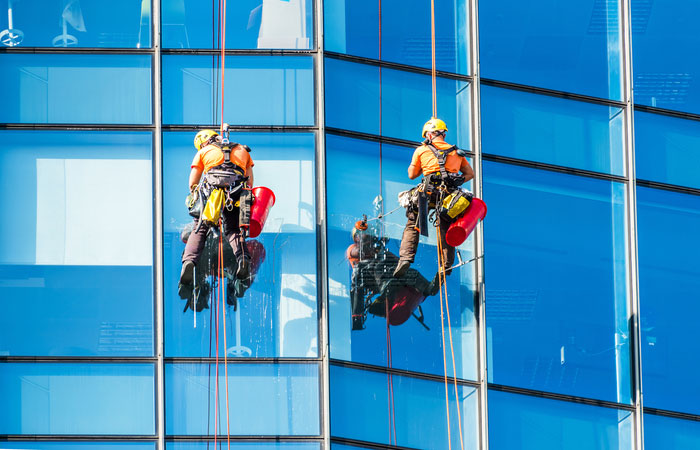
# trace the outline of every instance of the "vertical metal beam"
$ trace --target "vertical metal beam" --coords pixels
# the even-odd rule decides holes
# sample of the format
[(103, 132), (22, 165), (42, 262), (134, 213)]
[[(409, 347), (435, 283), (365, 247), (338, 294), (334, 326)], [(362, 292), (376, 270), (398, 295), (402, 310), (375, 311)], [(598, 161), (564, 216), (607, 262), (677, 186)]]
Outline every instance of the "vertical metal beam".
[(319, 351), (322, 357), (321, 372), (322, 379), (321, 388), (321, 420), (324, 448), (330, 450), (330, 382), (329, 378), (330, 368), (329, 360), (330, 356), (328, 310), (328, 277), (327, 244), (326, 162), (325, 151), (325, 117), (324, 38), (324, 19), (323, 0), (315, 0), (315, 42), (318, 50), (315, 57), (316, 71), (316, 78), (315, 82), (316, 90), (316, 124), (318, 128), (316, 139), (316, 222), (318, 253), (318, 290), (320, 301), (321, 334), (319, 338)]
[[(473, 189), (476, 197), (483, 198), (483, 184), (481, 132), (480, 95), (480, 68), (479, 47), (478, 0), (469, 0), (469, 49), (470, 73), (473, 78), (471, 85), (471, 143), (474, 154), (473, 164), (474, 174)], [(479, 408), (480, 450), (488, 450), (488, 414), (487, 387), (488, 381), (486, 325), (485, 318), (485, 291), (484, 258), (476, 259), (476, 309), (478, 333), (478, 356)], [(484, 256), (484, 234), (483, 223), (478, 223), (475, 232), (475, 250), (477, 256)]]
[(633, 92), (632, 40), (631, 19), (631, 0), (620, 0), (620, 19), (622, 42), (623, 101), (625, 105), (624, 110), (625, 162), (628, 180), (626, 188), (626, 221), (627, 243), (628, 273), (628, 295), (630, 307), (630, 333), (632, 361), (631, 360), (633, 389), (633, 399), (635, 408), (634, 449), (643, 450), (644, 446), (643, 437), (643, 408), (642, 385), (641, 338), (639, 312), (640, 311), (638, 281), (637, 226), (635, 153), (634, 145)]
[(154, 245), (155, 249), (154, 272), (154, 291), (156, 326), (156, 346), (155, 350), (157, 358), (156, 375), (156, 395), (157, 399), (156, 408), (156, 430), (158, 438), (158, 450), (165, 450), (164, 391), (164, 331), (163, 254), (163, 216), (162, 151), (162, 104), (161, 75), (161, 9), (160, 0), (152, 0), (152, 24), (153, 30), (152, 37), (152, 71), (153, 109), (152, 118), (155, 126), (153, 140), (154, 145), (153, 162), (154, 218)]

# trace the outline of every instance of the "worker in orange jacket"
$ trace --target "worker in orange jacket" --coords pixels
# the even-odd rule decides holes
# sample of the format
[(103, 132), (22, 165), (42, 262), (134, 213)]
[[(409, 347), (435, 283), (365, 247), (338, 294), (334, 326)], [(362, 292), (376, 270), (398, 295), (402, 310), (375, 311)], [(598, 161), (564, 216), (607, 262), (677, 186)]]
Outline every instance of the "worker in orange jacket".
[[(408, 175), (410, 179), (415, 179), (422, 174), (423, 178), (422, 184), (412, 190), (415, 194), (421, 193), (427, 197), (427, 206), (434, 209), (441, 198), (457, 189), (461, 184), (470, 180), (474, 177), (474, 173), (466, 158), (463, 151), (445, 141), (445, 135), (448, 130), (444, 121), (432, 117), (423, 127), (422, 136), (425, 140), (414, 152), (411, 162), (408, 168)], [(400, 247), (399, 261), (394, 271), (394, 277), (401, 277), (408, 269), (415, 258), (420, 232), (417, 228), (419, 213), (419, 205), (417, 201), (410, 201), (406, 209), (407, 222), (404, 230)], [(444, 220), (439, 220), (439, 230), (445, 267), (449, 269), (453, 264), (455, 256), (455, 249), (447, 244), (445, 236), (450, 223)], [(428, 230), (421, 230), (425, 234)]]

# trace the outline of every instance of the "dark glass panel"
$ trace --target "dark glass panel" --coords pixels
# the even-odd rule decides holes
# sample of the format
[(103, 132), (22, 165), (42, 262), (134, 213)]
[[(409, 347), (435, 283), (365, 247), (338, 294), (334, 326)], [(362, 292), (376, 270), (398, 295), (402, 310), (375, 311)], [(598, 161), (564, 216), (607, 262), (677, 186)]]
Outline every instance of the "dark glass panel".
[(696, 381), (700, 372), (700, 361), (695, 357), (700, 333), (696, 318), (700, 313), (700, 303), (697, 296), (700, 291), (700, 267), (697, 263), (697, 258), (700, 253), (700, 241), (697, 236), (700, 225), (700, 197), (691, 195), (647, 188), (637, 187), (637, 211), (641, 333), (644, 406), (700, 414), (700, 387)]
[(0, 96), (3, 100), (3, 106), (0, 110), (0, 122), (11, 123), (119, 124), (151, 124), (151, 55), (17, 54), (0, 54)]
[(0, 434), (45, 435), (153, 435), (155, 431), (155, 400), (154, 396), (155, 376), (153, 364), (64, 363), (1, 363), (0, 368), (0, 395), (4, 406), (0, 410)]
[[(228, 368), (229, 430), (231, 435), (259, 436), (266, 435), (318, 435), (320, 430), (319, 369), (318, 364), (230, 364)], [(167, 364), (165, 368), (166, 422), (166, 433), (178, 435), (213, 435), (217, 420), (219, 424), (218, 434), (227, 434), (226, 414), (227, 402), (225, 367), (222, 362), (218, 369), (218, 412), (215, 420), (217, 386), (216, 365), (212, 364)]]
[(0, 192), (4, 193), (4, 218), (0, 222), (0, 334), (0, 356), (152, 356), (153, 352), (152, 145), (151, 132), (6, 131), (0, 131), (3, 147), (0, 153)]
[(488, 275), (486, 286), (487, 345), (489, 350), (489, 381), (500, 384), (626, 403), (630, 402), (630, 378), (628, 313), (626, 296), (625, 219), (625, 185), (618, 183), (490, 162), (484, 162), (484, 199), (490, 210), (485, 220), (485, 270)]

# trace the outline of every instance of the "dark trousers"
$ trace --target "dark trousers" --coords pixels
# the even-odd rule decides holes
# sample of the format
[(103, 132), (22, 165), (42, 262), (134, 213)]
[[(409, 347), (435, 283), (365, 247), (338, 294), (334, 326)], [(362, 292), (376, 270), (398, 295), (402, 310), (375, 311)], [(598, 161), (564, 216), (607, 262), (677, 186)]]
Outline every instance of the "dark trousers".
[[(246, 251), (245, 240), (239, 227), (239, 209), (234, 207), (232, 211), (228, 211), (224, 206), (221, 213), (222, 217), (224, 235), (230, 244), (234, 254), (237, 260), (245, 256)], [(195, 226), (195, 230), (189, 236), (182, 259), (182, 262), (190, 261), (197, 262), (203, 250), (210, 225), (201, 222), (197, 218)]]
[[(418, 217), (418, 210), (412, 206), (409, 206), (406, 211), (407, 221), (403, 234), (401, 242), (399, 255), (401, 260), (405, 260), (413, 262), (415, 257), (420, 236), (419, 232), (416, 228)], [(446, 233), (450, 225), (447, 221), (440, 220), (439, 233), (439, 237), (441, 242), (443, 254), (443, 258), (445, 262), (445, 268), (449, 268), (453, 265), (455, 257), (455, 248), (448, 245), (445, 239)], [(430, 199), (431, 204), (434, 204), (434, 198)]]

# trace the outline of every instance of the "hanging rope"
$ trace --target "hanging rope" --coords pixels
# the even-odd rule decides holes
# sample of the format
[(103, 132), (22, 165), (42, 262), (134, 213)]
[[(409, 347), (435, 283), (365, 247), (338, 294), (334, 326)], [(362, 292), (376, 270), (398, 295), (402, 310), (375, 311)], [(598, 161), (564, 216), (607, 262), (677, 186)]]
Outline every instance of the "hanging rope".
[[(218, 257), (219, 263), (218, 282), (220, 286), (221, 294), (221, 303), (223, 322), (224, 350), (225, 385), (226, 393), (226, 418), (227, 440), (228, 450), (230, 450), (230, 430), (229, 405), (228, 370), (227, 356), (228, 350), (226, 332), (226, 285), (224, 273), (223, 242), (223, 226), (220, 218), (219, 242)], [(219, 289), (217, 286), (217, 292)]]
[(221, 64), (220, 72), (221, 82), (221, 99), (220, 103), (221, 109), (221, 118), (220, 132), (223, 133), (224, 113), (225, 79), (225, 49), (226, 45), (225, 41), (226, 35), (226, 0), (220, 0), (220, 22), (221, 26), (220, 30)]
[(435, 22), (435, 4), (434, 0), (431, 0), (431, 60), (432, 64), (431, 68), (432, 88), (432, 117), (437, 118), (437, 104), (436, 81), (436, 53)]

